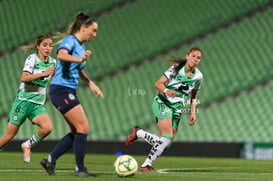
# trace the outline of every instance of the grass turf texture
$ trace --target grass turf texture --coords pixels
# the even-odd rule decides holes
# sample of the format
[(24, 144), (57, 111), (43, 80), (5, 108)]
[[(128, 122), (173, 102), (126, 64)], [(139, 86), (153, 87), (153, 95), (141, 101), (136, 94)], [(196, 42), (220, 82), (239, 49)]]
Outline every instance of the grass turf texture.
[[(86, 165), (90, 172), (96, 173), (97, 177), (92, 179), (104, 181), (110, 180), (113, 181), (121, 180), (140, 181), (167, 181), (165, 180), (174, 181), (244, 181), (268, 181), (273, 179), (273, 161), (260, 161), (254, 160), (234, 159), (212, 158), (196, 158), (174, 157), (169, 157), (163, 156), (155, 162), (154, 167), (160, 172), (154, 173), (146, 173), (138, 172), (132, 177), (119, 177), (115, 174), (113, 164), (117, 156), (113, 155), (87, 154), (85, 159)], [(67, 181), (88, 179), (92, 178), (77, 178), (73, 175), (75, 163), (74, 163), (74, 154), (66, 154), (58, 160), (56, 171), (57, 176), (48, 176), (41, 166), (39, 162), (48, 153), (33, 153), (29, 164), (24, 163), (22, 157), (22, 153), (6, 152), (0, 152), (0, 157), (1, 161), (0, 168), (0, 180), (7, 181), (28, 181), (32, 180), (47, 181)], [(145, 156), (134, 156), (140, 165), (141, 165), (145, 158)]]

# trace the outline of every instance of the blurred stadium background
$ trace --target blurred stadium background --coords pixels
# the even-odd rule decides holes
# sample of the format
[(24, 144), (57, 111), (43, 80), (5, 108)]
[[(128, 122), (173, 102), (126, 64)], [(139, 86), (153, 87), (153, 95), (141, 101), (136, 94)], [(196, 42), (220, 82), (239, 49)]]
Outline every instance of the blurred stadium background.
[[(85, 70), (100, 86), (104, 92), (105, 99), (101, 100), (92, 95), (87, 87), (81, 83), (78, 94), (91, 123), (91, 132), (87, 140), (104, 141), (124, 141), (133, 126), (138, 125), (153, 132), (158, 133), (151, 110), (152, 99), (157, 94), (154, 86), (155, 82), (170, 65), (164, 61), (171, 56), (184, 57), (187, 50), (193, 46), (199, 46), (203, 51), (203, 58), (199, 67), (204, 75), (204, 80), (199, 96), (198, 115), (198, 123), (192, 127), (187, 126), (188, 115), (183, 115), (176, 142), (215, 143), (273, 143), (272, 111), (273, 105), (273, 53), (272, 48), (273, 32), (273, 0), (118, 0), (16, 0), (12, 1), (0, 0), (0, 83), (1, 87), (0, 96), (0, 136), (4, 133), (10, 108), (18, 89), (21, 72), (26, 54), (18, 48), (24, 44), (32, 42), (39, 34), (63, 31), (72, 20), (78, 11), (83, 11), (94, 16), (99, 24), (99, 30), (96, 38), (85, 46), (93, 52)], [(56, 140), (69, 131), (62, 117), (48, 101), (48, 110), (54, 122), (54, 130), (46, 140)], [(28, 138), (35, 128), (27, 120), (16, 137), (17, 140)], [(55, 50), (52, 56), (56, 56)]]

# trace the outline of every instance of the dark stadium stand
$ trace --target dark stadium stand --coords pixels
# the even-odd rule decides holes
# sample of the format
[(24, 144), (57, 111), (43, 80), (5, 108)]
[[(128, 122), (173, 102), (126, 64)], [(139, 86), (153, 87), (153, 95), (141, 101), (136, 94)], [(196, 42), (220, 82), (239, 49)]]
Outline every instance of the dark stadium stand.
[(37, 36), (43, 33), (51, 33), (59, 31), (68, 25), (73, 19), (75, 14), (79, 11), (86, 11), (92, 14), (98, 14), (102, 12), (110, 9), (124, 2), (129, 2), (124, 0), (100, 0), (100, 3), (96, 3), (95, 1), (91, 1), (79, 0), (76, 2), (72, 0), (65, 0), (51, 1), (49, 2), (45, 0), (38, 1), (26, 0), (23, 1), (19, 0), (13, 1), (0, 1), (1, 9), (1, 14), (0, 18), (1, 26), (0, 32), (2, 37), (0, 39), (6, 43), (1, 43), (0, 48), (0, 53), (5, 53), (5, 51), (10, 51), (18, 48), (18, 45), (21, 45), (33, 40)]

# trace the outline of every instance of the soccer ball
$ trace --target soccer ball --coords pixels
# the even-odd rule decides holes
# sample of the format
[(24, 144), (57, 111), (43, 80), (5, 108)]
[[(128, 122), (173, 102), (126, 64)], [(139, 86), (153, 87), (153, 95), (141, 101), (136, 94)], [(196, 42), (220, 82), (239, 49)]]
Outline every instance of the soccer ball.
[(138, 164), (134, 157), (133, 157), (129, 155), (120, 155), (116, 160), (114, 164), (116, 174), (119, 176), (123, 177), (130, 176), (134, 175), (137, 171), (138, 169)]

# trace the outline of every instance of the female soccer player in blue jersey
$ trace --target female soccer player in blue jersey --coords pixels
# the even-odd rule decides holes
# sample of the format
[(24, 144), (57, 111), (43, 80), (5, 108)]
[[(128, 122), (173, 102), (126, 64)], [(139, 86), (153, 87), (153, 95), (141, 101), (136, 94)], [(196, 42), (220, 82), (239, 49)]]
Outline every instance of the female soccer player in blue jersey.
[[(153, 112), (156, 119), (157, 124), (160, 134), (160, 136), (155, 135), (143, 130), (137, 126), (133, 128), (132, 132), (127, 138), (126, 144), (127, 146), (131, 144), (139, 138), (143, 138), (147, 142), (153, 146), (148, 156), (142, 165), (140, 170), (144, 172), (153, 172), (156, 170), (152, 168), (152, 164), (163, 152), (168, 146), (170, 146), (177, 132), (181, 116), (182, 113), (187, 112), (190, 112), (190, 116), (189, 125), (191, 126), (195, 124), (196, 120), (196, 113), (197, 93), (200, 87), (203, 78), (202, 74), (197, 67), (200, 62), (202, 57), (202, 53), (200, 49), (196, 47), (194, 47), (189, 50), (184, 61), (177, 58), (175, 58), (171, 61), (174, 63), (155, 84), (156, 89), (160, 92), (158, 94), (155, 98), (152, 107)], [(185, 111), (185, 105), (188, 101), (187, 101), (190, 97), (190, 102), (191, 106), (190, 111), (187, 110)]]
[(64, 136), (49, 155), (41, 161), (41, 165), (45, 168), (49, 175), (55, 175), (55, 167), (57, 159), (68, 150), (73, 147), (76, 161), (75, 176), (91, 177), (95, 174), (90, 174), (84, 164), (85, 150), (85, 146), (89, 129), (88, 119), (78, 98), (76, 92), (80, 78), (84, 80), (95, 95), (101, 98), (104, 96), (100, 89), (87, 75), (83, 70), (91, 54), (91, 50), (86, 50), (84, 42), (89, 41), (96, 37), (98, 25), (95, 19), (81, 12), (76, 15), (76, 18), (69, 28), (67, 35), (62, 41), (57, 51), (57, 56), (58, 60), (57, 64), (56, 73), (51, 83), (50, 90), (50, 98), (55, 107), (62, 113), (71, 130), (71, 132)]
[(55, 72), (56, 60), (50, 56), (51, 52), (53, 48), (53, 42), (51, 36), (46, 34), (44, 35), (40, 35), (33, 44), (22, 46), (22, 49), (28, 51), (28, 50), (37, 49), (37, 52), (29, 55), (25, 61), (25, 63), (21, 77), (21, 82), (17, 96), (12, 106), (6, 131), (3, 137), (0, 138), (0, 150), (10, 141), (14, 138), (20, 127), (25, 121), (27, 118), (35, 125), (40, 127), (38, 131), (32, 135), (32, 137), (23, 143), (21, 146), (24, 153), (24, 162), (30, 162), (31, 147), (35, 144), (41, 141), (51, 132), (52, 128), (52, 123), (50, 118), (47, 112), (45, 104), (46, 96), (46, 90), (49, 81), (52, 76)]

